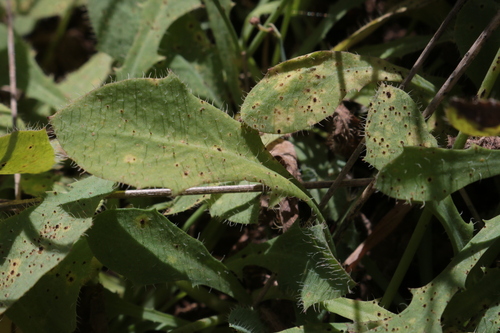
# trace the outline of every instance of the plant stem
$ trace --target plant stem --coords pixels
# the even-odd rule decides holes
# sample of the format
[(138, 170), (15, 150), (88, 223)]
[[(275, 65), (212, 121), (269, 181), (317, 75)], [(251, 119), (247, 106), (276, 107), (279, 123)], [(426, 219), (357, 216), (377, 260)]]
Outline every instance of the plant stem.
[(455, 149), (463, 149), (469, 137), (468, 135), (462, 132), (459, 132), (456, 138), (452, 148)]
[[(286, 56), (284, 46), (284, 41), (286, 37), (290, 22), (292, 11), (292, 5), (289, 5), (286, 9), (281, 27), (280, 31), (280, 35), (281, 35), (276, 46), (271, 63), (274, 65), (280, 62), (281, 61), (286, 61)], [(295, 3), (297, 2), (296, 0)]]
[[(9, 73), (10, 95), (10, 102), (11, 114), (13, 130), (17, 129), (18, 110), (17, 109), (17, 92), (16, 69), (15, 48), (13, 28), (13, 16), (11, 4), (11, 0), (7, 0), (6, 4), (7, 20), (7, 38)], [(17, 200), (21, 199), (21, 191), (20, 186), (21, 174), (14, 174), (14, 189), (16, 201)]]
[[(255, 53), (262, 42), (264, 38), (267, 34), (267, 32), (260, 30), (259, 30), (256, 36), (255, 36), (247, 50), (246, 55), (249, 59)], [(266, 26), (271, 23), (274, 23), (281, 14), (284, 9), (289, 3), (292, 0), (281, 0), (280, 4), (273, 13), (269, 16), (264, 25), (265, 26)]]
[(333, 195), (336, 189), (341, 186), (341, 184), (344, 180), (345, 177), (352, 167), (357, 160), (361, 153), (365, 147), (365, 138), (363, 138), (349, 158), (345, 165), (327, 192), (321, 200), (319, 206), (322, 211), (325, 208), (328, 202)]
[[(210, 194), (238, 193), (259, 192), (266, 191), (266, 187), (260, 184), (253, 185), (233, 185), (198, 187), (192, 187), (177, 195), (187, 195)], [(174, 193), (169, 189), (145, 189), (141, 190), (134, 190), (116, 191), (109, 195), (108, 198), (119, 198), (150, 197), (172, 197)], [(13, 200), (5, 202), (0, 202), (0, 210), (5, 210), (9, 209), (22, 208), (31, 205), (40, 203), (43, 199), (39, 198), (32, 198), (34, 199), (18, 200)], [(360, 178), (341, 181), (340, 186), (345, 187), (359, 187), (368, 185), (373, 180), (370, 178)], [(310, 189), (329, 188), (333, 183), (333, 181), (315, 181), (311, 182), (304, 182), (303, 185), (306, 189)]]
[(490, 67), (483, 80), (480, 88), (478, 92), (477, 97), (481, 99), (486, 99), (488, 98), (495, 83), (500, 73), (500, 68), (499, 64), (500, 58), (500, 48), (499, 48), (494, 58)]
[(383, 297), (379, 305), (385, 308), (389, 308), (395, 296), (404, 277), (424, 235), (427, 227), (431, 220), (432, 212), (430, 208), (425, 207), (421, 215), (419, 220), (406, 249)]
[(206, 203), (202, 205), (188, 218), (182, 227), (182, 230), (186, 232), (187, 232), (192, 225), (197, 221), (199, 220), (199, 219), (208, 207), (208, 206)]

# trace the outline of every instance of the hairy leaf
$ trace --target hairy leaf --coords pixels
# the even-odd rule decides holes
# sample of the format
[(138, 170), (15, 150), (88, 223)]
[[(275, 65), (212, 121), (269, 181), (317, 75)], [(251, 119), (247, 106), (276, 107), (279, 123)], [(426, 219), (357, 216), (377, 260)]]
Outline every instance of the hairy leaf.
[(23, 297), (7, 310), (6, 315), (10, 318), (25, 332), (45, 332), (49, 333), (56, 332), (72, 332), (75, 330), (77, 321), (76, 310), (78, 295), (81, 287), (89, 277), (89, 274), (97, 267), (92, 267), (91, 261), (93, 256), (85, 240), (80, 240), (75, 245), (67, 257), (63, 259), (60, 263), (41, 278)]
[(436, 147), (437, 143), (435, 139), (429, 132), (423, 117), (416, 104), (406, 92), (390, 85), (381, 85), (373, 99), (368, 111), (366, 123), (366, 145), (367, 151), (365, 160), (379, 170), (394, 159), (403, 152), (403, 147), (412, 146)]
[[(337, 107), (348, 92), (360, 89), (372, 82), (385, 81), (400, 82), (407, 73), (406, 69), (392, 65), (384, 60), (341, 52), (319, 51), (284, 62), (270, 69), (266, 75), (252, 90), (245, 99), (241, 109), (241, 119), (254, 129), (267, 133), (290, 133), (309, 128), (323, 119), (332, 115)], [(411, 86), (429, 92), (434, 90), (433, 85), (418, 76), (413, 79)]]
[(466, 223), (461, 216), (450, 195), (440, 201), (433, 201), (429, 203), (434, 215), (437, 217), (445, 229), (449, 237), (455, 254), (459, 252), (470, 240), (472, 237), (474, 228), (472, 223)]
[(425, 286), (417, 289), (412, 290), (413, 298), (411, 303), (405, 310), (386, 321), (380, 326), (373, 330), (373, 332), (387, 332), (399, 330), (404, 331), (410, 331), (416, 327), (423, 332), (441, 332), (442, 328), (441, 317), (450, 300), (459, 290), (465, 288), (465, 282), (471, 269), (494, 242), (498, 240), (498, 236), (500, 233), (500, 217), (496, 218), (486, 222), (486, 227), (481, 230), (453, 259), (446, 269), (433, 280)]
[[(496, 269), (488, 269), (480, 280), (462, 292), (455, 295), (450, 301), (443, 315), (445, 327), (468, 327), (470, 331), (474, 331), (474, 328), (478, 325), (481, 318), (486, 312), (486, 310), (498, 303), (500, 301), (500, 297), (497, 292), (500, 288), (500, 271), (497, 267)], [(496, 332), (500, 326), (499, 317), (497, 312), (496, 320), (497, 318), (496, 329), (485, 331), (475, 330), (478, 332)]]
[(48, 192), (43, 202), (37, 207), (28, 208), (19, 214), (0, 222), (0, 248), (1, 262), (0, 271), (7, 273), (0, 276), (0, 313), (16, 301), (30, 289), (43, 275), (54, 267), (70, 253), (74, 243), (91, 225), (92, 217), (102, 197), (113, 191), (113, 182), (107, 181), (94, 177), (90, 177), (74, 184), (73, 189), (68, 193)]
[(454, 150), (439, 148), (405, 147), (399, 156), (382, 168), (377, 179), (376, 187), (384, 193), (395, 198), (412, 201), (429, 201), (434, 200), (439, 201), (459, 189), (476, 181), (500, 174), (500, 151), (494, 151), (474, 146), (466, 150)]
[(281, 236), (264, 243), (250, 245), (227, 261), (227, 266), (240, 275), (244, 266), (253, 265), (264, 267), (277, 274), (278, 287), (290, 297), (297, 297), (305, 309), (319, 302), (332, 299), (346, 294), (353, 285), (352, 280), (332, 254), (323, 230), (324, 226), (317, 226), (305, 229), (294, 226)]
[(255, 333), (260, 332), (264, 333), (269, 332), (269, 328), (263, 323), (258, 312), (256, 310), (249, 308), (245, 308), (238, 306), (233, 309), (229, 315), (228, 320), (229, 326), (238, 332), (247, 333)]
[(210, 254), (201, 242), (191, 237), (177, 227), (155, 210), (127, 209), (107, 210), (95, 217), (95, 226), (88, 232), (88, 242), (97, 259), (106, 266), (138, 284), (149, 284), (184, 280), (188, 280), (194, 285), (205, 285), (223, 292), (245, 302), (247, 297), (246, 292), (238, 281), (225, 266)]
[(68, 155), (84, 169), (100, 177), (140, 187), (168, 187), (176, 194), (190, 187), (205, 184), (244, 180), (263, 183), (279, 193), (300, 198), (309, 203), (320, 217), (318, 209), (300, 184), (265, 150), (258, 133), (207, 103), (193, 96), (182, 82), (174, 74), (162, 79), (137, 79), (127, 80), (104, 86), (77, 100), (53, 116), (51, 121), (61, 145)]

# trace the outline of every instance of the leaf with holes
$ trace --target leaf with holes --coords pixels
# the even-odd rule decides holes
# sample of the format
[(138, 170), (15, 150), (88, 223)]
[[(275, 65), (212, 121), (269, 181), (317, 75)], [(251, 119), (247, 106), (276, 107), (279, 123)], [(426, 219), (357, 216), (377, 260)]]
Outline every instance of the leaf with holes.
[(51, 121), (59, 141), (69, 157), (86, 170), (100, 177), (139, 187), (169, 187), (175, 195), (190, 187), (205, 184), (244, 180), (263, 183), (278, 193), (299, 198), (306, 201), (321, 218), (319, 210), (303, 188), (265, 149), (257, 132), (230, 117), (218, 109), (192, 95), (178, 77), (171, 73), (165, 79), (131, 79), (104, 86), (75, 101), (52, 117)]
[[(253, 128), (262, 132), (284, 134), (306, 129), (333, 114), (336, 108), (341, 102), (348, 92), (360, 89), (372, 82), (385, 81), (400, 82), (408, 72), (405, 68), (398, 67), (380, 59), (343, 52), (319, 51), (284, 62), (270, 69), (264, 78), (250, 91), (241, 108), (241, 117), (243, 121)], [(435, 91), (434, 86), (417, 75), (412, 81), (409, 87), (431, 94)]]

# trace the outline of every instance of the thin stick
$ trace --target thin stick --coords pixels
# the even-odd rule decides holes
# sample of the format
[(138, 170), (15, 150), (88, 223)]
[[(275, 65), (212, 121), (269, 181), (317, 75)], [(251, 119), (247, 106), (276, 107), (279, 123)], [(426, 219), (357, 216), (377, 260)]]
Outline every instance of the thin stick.
[[(257, 184), (255, 185), (233, 185), (202, 187), (191, 187), (178, 195), (192, 195), (234, 193), (261, 192), (268, 190), (264, 185)], [(122, 199), (140, 197), (173, 197), (172, 190), (168, 189), (143, 189), (141, 190), (133, 190), (117, 191), (110, 194), (107, 198), (118, 198)], [(0, 210), (12, 209), (25, 207), (31, 205), (40, 203), (43, 199), (39, 198), (31, 198), (33, 199), (21, 200), (15, 200), (0, 202)], [(340, 186), (347, 187), (358, 187), (365, 186), (371, 182), (372, 178), (362, 178), (358, 179), (343, 180), (340, 184)], [(332, 185), (333, 181), (315, 181), (311, 182), (304, 182), (303, 184), (306, 189), (311, 189), (328, 188)]]
[(433, 36), (422, 52), (410, 71), (406, 78), (404, 79), (399, 88), (403, 90), (406, 86), (413, 78), (420, 69), (433, 48), (446, 29), (448, 25), (456, 14), (460, 9), (466, 0), (458, 0), (454, 6)]
[(442, 101), (459, 79), (479, 52), (486, 41), (497, 27), (500, 25), (500, 9), (493, 18), (490, 23), (483, 31), (471, 47), (465, 54), (460, 62), (432, 100), (422, 114), (426, 118), (430, 117), (434, 112), (437, 107)]
[(320, 202), (319, 207), (322, 211), (325, 207), (337, 188), (340, 187), (345, 177), (352, 167), (358, 158), (365, 146), (365, 138), (363, 137), (362, 141), (358, 145), (355, 150), (351, 155), (339, 174)]
[[(11, 5), (11, 0), (7, 0), (6, 3), (7, 24), (8, 36), (8, 54), (9, 70), (10, 92), (10, 104), (13, 130), (17, 130), (17, 120), (18, 116), (17, 101), (17, 88), (16, 73), (15, 50), (14, 42), (13, 23), (13, 17)], [(19, 174), (14, 174), (14, 185), (15, 197), (18, 201), (21, 197), (20, 185), (21, 175)]]

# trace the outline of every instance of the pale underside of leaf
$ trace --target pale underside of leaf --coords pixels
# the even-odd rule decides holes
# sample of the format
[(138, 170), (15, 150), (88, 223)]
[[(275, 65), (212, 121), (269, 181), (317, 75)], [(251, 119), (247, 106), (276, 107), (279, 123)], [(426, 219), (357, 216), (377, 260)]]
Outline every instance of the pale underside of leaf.
[[(400, 82), (407, 73), (406, 69), (392, 65), (384, 60), (341, 52), (319, 51), (284, 62), (270, 69), (266, 75), (248, 95), (241, 108), (241, 116), (243, 121), (253, 128), (262, 132), (284, 134), (306, 129), (332, 115), (347, 93), (351, 91), (358, 91), (369, 83), (381, 81), (387, 81)], [(432, 85), (421, 78), (417, 77), (412, 81), (415, 87), (429, 92), (434, 90)]]
[(54, 115), (51, 120), (59, 141), (66, 152), (80, 167), (100, 177), (139, 187), (168, 187), (176, 194), (187, 188), (204, 184), (246, 180), (252, 182), (259, 182), (282, 194), (298, 197), (314, 205), (299, 183), (265, 150), (258, 133), (207, 103), (193, 96), (175, 75), (171, 74), (163, 79), (135, 79), (122, 81), (99, 88), (71, 104)]

